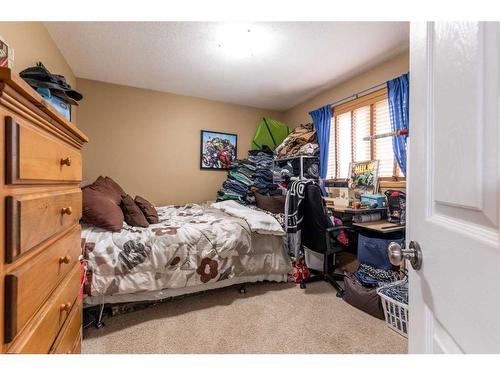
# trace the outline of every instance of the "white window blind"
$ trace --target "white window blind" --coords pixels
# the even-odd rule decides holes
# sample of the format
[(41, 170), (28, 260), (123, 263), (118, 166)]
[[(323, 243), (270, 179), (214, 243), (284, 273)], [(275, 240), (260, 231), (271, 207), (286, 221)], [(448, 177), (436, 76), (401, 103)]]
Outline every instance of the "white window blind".
[[(392, 177), (394, 174), (394, 156), (392, 144), (392, 137), (378, 138), (374, 142), (374, 151), (375, 159), (380, 160), (379, 171), (379, 177)], [(374, 108), (373, 120), (374, 118), (374, 134), (379, 134), (386, 133), (391, 131), (391, 127), (388, 100), (377, 101), (373, 106)]]
[(328, 160), (327, 179), (335, 178), (336, 176), (336, 140), (335, 133), (336, 123), (336, 119), (335, 115), (332, 119), (330, 130), (329, 147)]
[(358, 162), (363, 161), (371, 160), (370, 143), (371, 142), (362, 140), (365, 137), (370, 136), (370, 106), (369, 105), (357, 109), (353, 111), (353, 124), (354, 136), (353, 141), (354, 157), (354, 161)]
[(349, 165), (352, 160), (352, 137), (351, 118), (352, 120), (351, 112), (347, 112), (337, 116), (336, 126), (337, 138), (336, 146), (337, 148), (337, 159), (338, 177), (343, 178), (348, 178), (348, 173)]

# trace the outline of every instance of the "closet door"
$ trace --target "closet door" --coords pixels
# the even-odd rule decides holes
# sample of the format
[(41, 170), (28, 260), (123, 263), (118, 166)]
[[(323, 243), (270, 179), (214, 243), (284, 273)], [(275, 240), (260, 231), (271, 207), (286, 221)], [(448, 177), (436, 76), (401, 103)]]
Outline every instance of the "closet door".
[(499, 80), (499, 24), (479, 22), (438, 23), (411, 24), (410, 43), (410, 116), (407, 247), (411, 241), (418, 241), (423, 255), (421, 270), (410, 269), (410, 313), (409, 352), (414, 353), (500, 353), (500, 287), (499, 204), (500, 194), (499, 115), (500, 111)]

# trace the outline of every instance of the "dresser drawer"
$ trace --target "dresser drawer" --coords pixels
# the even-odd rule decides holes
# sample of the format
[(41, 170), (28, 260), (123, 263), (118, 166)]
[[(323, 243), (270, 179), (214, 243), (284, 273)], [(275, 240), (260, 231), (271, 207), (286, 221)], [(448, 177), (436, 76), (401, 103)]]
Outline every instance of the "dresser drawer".
[(79, 262), (80, 248), (80, 226), (76, 225), (70, 232), (43, 251), (31, 261), (20, 266), (5, 276), (5, 310), (6, 324), (5, 341), (10, 342), (23, 327), (62, 280)]
[(82, 165), (81, 156), (79, 152), (61, 141), (57, 141), (42, 134), (42, 133), (18, 124), (14, 118), (7, 116), (5, 119), (5, 136), (6, 184), (36, 184), (51, 183), (80, 182), (82, 178)]
[(73, 308), (64, 326), (59, 334), (50, 351), (51, 354), (77, 354), (80, 352), (80, 348), (82, 320), (82, 303), (78, 299), (78, 301)]
[(74, 268), (39, 311), (18, 336), (8, 350), (9, 353), (48, 353), (66, 320), (73, 306), (77, 301), (80, 286), (79, 265)]
[(16, 196), (7, 196), (5, 203), (6, 225), (5, 240), (6, 238), (6, 251), (5, 258), (7, 263), (10, 263), (23, 254), (49, 238), (78, 223), (81, 217), (82, 209), (82, 194), (79, 188), (71, 191)]

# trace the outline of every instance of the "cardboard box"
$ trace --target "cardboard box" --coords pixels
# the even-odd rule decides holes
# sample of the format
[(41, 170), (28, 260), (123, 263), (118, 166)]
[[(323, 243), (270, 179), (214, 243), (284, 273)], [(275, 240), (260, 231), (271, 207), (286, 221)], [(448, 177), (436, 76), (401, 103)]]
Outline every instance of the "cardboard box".
[(332, 198), (334, 206), (348, 207), (355, 197), (354, 190), (347, 187), (328, 187), (326, 188), (329, 198)]

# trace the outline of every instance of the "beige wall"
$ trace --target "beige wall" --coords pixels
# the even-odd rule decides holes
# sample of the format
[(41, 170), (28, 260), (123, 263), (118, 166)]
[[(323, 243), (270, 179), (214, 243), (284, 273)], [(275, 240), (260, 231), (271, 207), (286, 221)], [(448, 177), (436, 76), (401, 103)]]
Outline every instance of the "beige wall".
[[(9, 45), (13, 48), (15, 53), (14, 68), (13, 70), (18, 73), (28, 67), (35, 65), (36, 62), (41, 61), (50, 72), (64, 75), (68, 83), (74, 88), (76, 88), (76, 78), (67, 62), (51, 37), (44, 25), (40, 22), (0, 22), (0, 34)], [(72, 109), (72, 121), (76, 124), (76, 117), (77, 110), (74, 106)]]
[(396, 77), (409, 71), (409, 50), (394, 57), (355, 77), (337, 85), (310, 99), (286, 111), (283, 117), (283, 121), (291, 127), (294, 127), (302, 123), (312, 122), (309, 112), (327, 104), (343, 98), (381, 83)]
[(84, 181), (91, 184), (99, 175), (107, 175), (117, 180), (130, 195), (140, 194), (157, 205), (199, 202), (214, 199), (217, 191), (226, 177), (227, 172), (219, 171), (199, 170), (200, 146), (200, 129), (212, 130), (238, 134), (238, 157), (245, 157), (250, 146), (257, 124), (263, 116), (269, 116), (280, 120), (282, 113), (202, 99), (123, 86), (88, 80), (78, 79), (78, 87), (85, 98), (79, 109), (79, 126), (90, 138), (90, 143), (84, 147)]
[(14, 71), (19, 72), (30, 66), (32, 66), (38, 61), (42, 61), (47, 68), (52, 72), (64, 75), (71, 86), (76, 88), (76, 79), (74, 74), (43, 24), (40, 22), (0, 22), (0, 34), (15, 51)]

